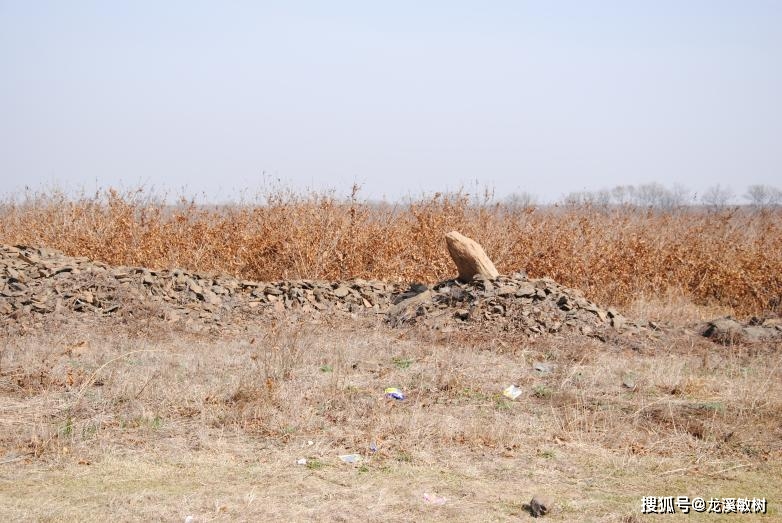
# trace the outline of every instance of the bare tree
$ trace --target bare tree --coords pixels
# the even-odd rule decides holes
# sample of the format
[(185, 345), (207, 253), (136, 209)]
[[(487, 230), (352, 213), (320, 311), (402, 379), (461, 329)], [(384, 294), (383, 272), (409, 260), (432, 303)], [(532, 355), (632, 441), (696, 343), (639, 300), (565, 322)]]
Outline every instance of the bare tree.
[(717, 184), (706, 189), (701, 197), (701, 202), (706, 205), (713, 208), (721, 208), (726, 206), (734, 197), (734, 192), (728, 187), (722, 187), (721, 185)]
[(663, 209), (671, 209), (683, 205), (686, 199), (686, 190), (681, 186), (675, 186), (673, 190), (670, 190), (658, 183), (652, 183), (639, 186), (636, 190), (634, 196), (635, 203), (640, 206), (645, 206)]
[(611, 192), (612, 201), (619, 205), (625, 205), (629, 204), (633, 202), (635, 197), (635, 187), (631, 185), (627, 186), (617, 186), (612, 189)]
[(590, 205), (594, 203), (594, 194), (588, 191), (579, 191), (575, 192), (572, 192), (568, 194), (563, 198), (562, 202), (567, 205), (578, 206), (586, 205)]
[(689, 203), (694, 203), (695, 197), (689, 189), (683, 185), (678, 183), (675, 183), (670, 191), (671, 195), (671, 204), (676, 207), (680, 207), (685, 205)]
[(536, 206), (537, 202), (537, 198), (532, 194), (528, 192), (522, 192), (518, 193), (513, 193), (506, 197), (505, 202), (509, 207), (514, 208), (528, 208)]
[(607, 207), (607, 206), (611, 205), (612, 201), (612, 192), (608, 190), (605, 189), (597, 191), (594, 195), (594, 202), (601, 206)]
[(670, 190), (657, 182), (636, 187), (631, 185), (627, 186), (617, 186), (610, 190), (588, 191), (581, 191), (569, 193), (561, 201), (568, 205), (588, 205), (606, 207), (612, 205), (630, 205), (668, 210), (684, 206), (694, 198), (689, 190), (680, 184), (675, 184)]
[(744, 196), (753, 206), (762, 207), (777, 205), (782, 204), (782, 192), (777, 188), (771, 186), (758, 184), (749, 186)]
[(584, 191), (572, 192), (565, 196), (562, 201), (568, 205), (586, 205), (598, 207), (609, 207), (613, 202), (613, 196), (612, 191), (603, 189), (604, 190), (592, 191)]

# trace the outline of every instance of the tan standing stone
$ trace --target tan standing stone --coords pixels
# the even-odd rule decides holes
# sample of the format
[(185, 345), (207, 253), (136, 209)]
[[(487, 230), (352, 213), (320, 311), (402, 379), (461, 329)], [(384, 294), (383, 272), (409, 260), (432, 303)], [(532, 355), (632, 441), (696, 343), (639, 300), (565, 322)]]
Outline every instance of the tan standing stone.
[(480, 244), (456, 231), (453, 231), (446, 234), (446, 241), (449, 253), (458, 269), (459, 275), (458, 279), (466, 282), (472, 280), (475, 275), (481, 275), (490, 279), (494, 279), (498, 277), (499, 273), (491, 260), (486, 254), (484, 250)]

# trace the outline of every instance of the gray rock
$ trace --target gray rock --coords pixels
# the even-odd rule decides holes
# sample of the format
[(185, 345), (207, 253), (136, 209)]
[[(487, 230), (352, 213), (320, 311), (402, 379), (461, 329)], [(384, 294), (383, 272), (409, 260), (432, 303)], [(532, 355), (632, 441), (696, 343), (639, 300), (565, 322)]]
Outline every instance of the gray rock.
[(773, 330), (769, 329), (759, 326), (749, 326), (743, 328), (742, 337), (744, 341), (755, 342), (766, 340), (772, 338), (773, 334)]
[(630, 372), (623, 373), (622, 382), (622, 386), (632, 391), (636, 390), (636, 379), (634, 373)]
[(611, 317), (611, 326), (618, 330), (623, 329), (626, 325), (626, 320), (621, 315), (615, 314), (615, 315)]
[(707, 323), (706, 327), (703, 331), (703, 335), (719, 343), (727, 345), (743, 341), (744, 329), (742, 325), (737, 321), (729, 317), (714, 320)]
[(555, 369), (555, 365), (550, 363), (538, 362), (533, 365), (533, 369), (540, 374), (549, 374)]
[(535, 295), (537, 290), (533, 284), (527, 281), (528, 282), (522, 282), (517, 288), (515, 295), (517, 297), (531, 297)]
[(334, 295), (338, 298), (343, 298), (349, 295), (351, 290), (347, 287), (343, 286), (338, 286), (333, 292)]
[(532, 516), (536, 518), (550, 513), (553, 508), (553, 502), (548, 496), (535, 495), (532, 499), (529, 504), (529, 509)]
[(567, 295), (563, 295), (557, 300), (557, 304), (559, 308), (565, 311), (569, 311), (573, 308), (569, 299)]

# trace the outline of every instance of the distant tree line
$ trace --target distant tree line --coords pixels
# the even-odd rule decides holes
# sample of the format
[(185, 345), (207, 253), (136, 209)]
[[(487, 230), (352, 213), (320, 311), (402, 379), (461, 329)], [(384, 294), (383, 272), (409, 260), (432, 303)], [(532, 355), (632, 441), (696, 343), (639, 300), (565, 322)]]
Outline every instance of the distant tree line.
[[(742, 203), (759, 208), (782, 206), (782, 189), (767, 185), (750, 185), (741, 197), (742, 201), (736, 202), (736, 195), (732, 189), (718, 184), (710, 187), (700, 194), (691, 191), (679, 184), (675, 184), (670, 188), (658, 183), (635, 185), (624, 185), (597, 191), (582, 191), (569, 193), (559, 202), (568, 205), (621, 206), (632, 206), (668, 209), (693, 205), (698, 205), (710, 208), (720, 208), (730, 205), (738, 205)], [(536, 205), (536, 198), (527, 192), (513, 194), (506, 198), (506, 203), (513, 206), (527, 207)]]

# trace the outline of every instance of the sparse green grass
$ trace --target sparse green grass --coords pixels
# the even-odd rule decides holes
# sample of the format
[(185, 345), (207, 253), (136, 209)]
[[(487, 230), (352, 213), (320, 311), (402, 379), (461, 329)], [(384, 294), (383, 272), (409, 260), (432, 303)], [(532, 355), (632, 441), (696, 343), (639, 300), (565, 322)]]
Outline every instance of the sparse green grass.
[(533, 387), (533, 394), (535, 397), (543, 399), (548, 398), (552, 395), (552, 390), (547, 386), (538, 384)]
[(314, 458), (307, 460), (306, 467), (311, 470), (319, 470), (325, 467), (326, 466), (324, 462), (318, 459)]
[(408, 369), (415, 361), (414, 359), (402, 357), (395, 357), (391, 359), (393, 363), (398, 369)]

